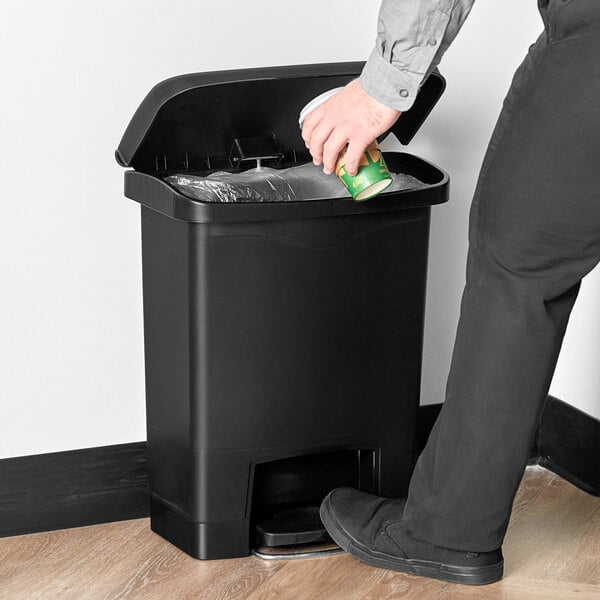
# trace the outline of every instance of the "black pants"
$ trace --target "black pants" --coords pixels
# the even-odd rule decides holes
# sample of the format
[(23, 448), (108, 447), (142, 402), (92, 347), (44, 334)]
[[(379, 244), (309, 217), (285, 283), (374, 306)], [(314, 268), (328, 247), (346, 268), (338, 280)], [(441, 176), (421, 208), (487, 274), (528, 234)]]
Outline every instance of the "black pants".
[(539, 4), (546, 28), (517, 71), (486, 154), (470, 212), (466, 282), (443, 408), (412, 478), (404, 518), (415, 537), (446, 547), (470, 551), (489, 551), (499, 547), (504, 538), (515, 493), (522, 478), (541, 411), (550, 386), (569, 316), (584, 276), (600, 261), (600, 0), (541, 0)]

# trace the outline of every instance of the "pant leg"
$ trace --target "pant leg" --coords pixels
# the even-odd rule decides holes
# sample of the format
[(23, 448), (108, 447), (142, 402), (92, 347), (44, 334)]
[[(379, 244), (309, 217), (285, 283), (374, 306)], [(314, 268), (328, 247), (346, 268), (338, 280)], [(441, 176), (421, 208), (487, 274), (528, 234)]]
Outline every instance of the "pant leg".
[(547, 395), (570, 313), (583, 277), (600, 261), (600, 21), (600, 4), (597, 0), (541, 1), (548, 30), (533, 47), (517, 72), (488, 149), (469, 216), (469, 245), (466, 280), (443, 408), (412, 477), (404, 519), (415, 537), (441, 546), (468, 551), (490, 551), (502, 545), (514, 497), (524, 471), (543, 404)]

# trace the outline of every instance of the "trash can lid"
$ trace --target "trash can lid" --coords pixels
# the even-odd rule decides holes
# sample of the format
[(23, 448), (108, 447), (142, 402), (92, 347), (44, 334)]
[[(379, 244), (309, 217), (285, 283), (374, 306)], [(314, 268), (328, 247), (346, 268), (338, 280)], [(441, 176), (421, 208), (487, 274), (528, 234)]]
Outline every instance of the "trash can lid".
[[(328, 90), (342, 86), (360, 75), (365, 62), (346, 62), (221, 71), (182, 75), (168, 79), (156, 85), (141, 103), (130, 122), (115, 153), (117, 162), (122, 166), (145, 172), (176, 170), (200, 160), (210, 165), (211, 159), (225, 159), (229, 156), (234, 139), (276, 135), (282, 153), (291, 154), (306, 152), (297, 120), (300, 111), (311, 99)], [(408, 144), (444, 91), (446, 80), (437, 72), (433, 72), (423, 84), (411, 109), (402, 114), (391, 130), (402, 144)]]

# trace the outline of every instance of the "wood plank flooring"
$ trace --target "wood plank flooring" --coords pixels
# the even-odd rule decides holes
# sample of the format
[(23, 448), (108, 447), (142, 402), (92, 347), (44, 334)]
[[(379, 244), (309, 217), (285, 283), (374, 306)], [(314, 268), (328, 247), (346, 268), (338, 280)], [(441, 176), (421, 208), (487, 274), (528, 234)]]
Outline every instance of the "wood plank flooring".
[(504, 545), (505, 577), (501, 582), (483, 587), (462, 586), (400, 574), (368, 566), (345, 554), (325, 558), (285, 561), (265, 561), (255, 558), (203, 562), (192, 559), (150, 531), (147, 519), (0, 539), (0, 598), (4, 600), (109, 600), (126, 599), (171, 600), (188, 599), (217, 600), (473, 600), (600, 600), (600, 499), (586, 494), (555, 475), (537, 466), (527, 470), (515, 501), (511, 522)]

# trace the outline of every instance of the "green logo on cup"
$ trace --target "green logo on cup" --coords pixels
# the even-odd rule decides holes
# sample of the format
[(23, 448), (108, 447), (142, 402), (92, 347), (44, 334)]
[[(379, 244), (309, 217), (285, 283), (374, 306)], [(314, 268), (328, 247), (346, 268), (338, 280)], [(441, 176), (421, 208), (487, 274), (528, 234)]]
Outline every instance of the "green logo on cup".
[(382, 191), (392, 183), (392, 179), (381, 152), (377, 146), (373, 144), (365, 151), (361, 160), (357, 174), (353, 177), (348, 174), (345, 165), (345, 151), (340, 155), (336, 170), (337, 175), (347, 188), (356, 201), (364, 201), (374, 196)]

